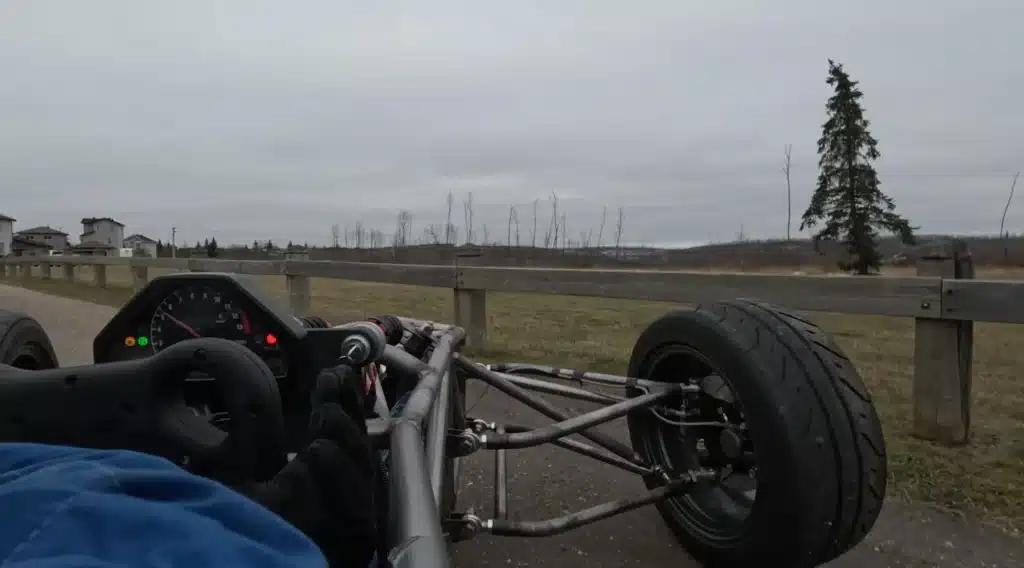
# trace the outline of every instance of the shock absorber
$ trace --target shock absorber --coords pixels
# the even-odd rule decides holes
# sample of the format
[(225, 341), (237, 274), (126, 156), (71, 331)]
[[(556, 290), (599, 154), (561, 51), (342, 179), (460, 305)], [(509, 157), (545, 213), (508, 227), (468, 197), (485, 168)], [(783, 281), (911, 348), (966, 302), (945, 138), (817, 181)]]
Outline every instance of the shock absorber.
[(380, 327), (384, 333), (389, 345), (398, 345), (402, 340), (404, 333), (404, 327), (400, 319), (392, 315), (383, 315), (366, 318)]
[(322, 329), (330, 327), (330, 325), (325, 319), (315, 316), (307, 316), (303, 317), (295, 317), (306, 329)]

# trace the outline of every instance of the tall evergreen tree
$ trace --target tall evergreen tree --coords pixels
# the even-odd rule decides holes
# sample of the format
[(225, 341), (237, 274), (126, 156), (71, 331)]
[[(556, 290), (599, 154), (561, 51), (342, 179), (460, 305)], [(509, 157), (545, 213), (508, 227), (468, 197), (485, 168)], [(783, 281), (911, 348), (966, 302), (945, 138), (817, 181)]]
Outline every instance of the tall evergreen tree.
[(818, 182), (808, 207), (802, 216), (801, 229), (822, 226), (813, 236), (816, 248), (821, 241), (842, 241), (850, 257), (838, 264), (842, 270), (865, 274), (879, 270), (881, 263), (877, 240), (879, 230), (890, 231), (908, 245), (914, 242), (914, 229), (906, 219), (895, 213), (893, 201), (880, 190), (880, 182), (872, 164), (880, 155), (877, 147), (878, 141), (869, 133), (870, 122), (865, 118), (860, 100), (863, 95), (856, 81), (852, 81), (841, 65), (829, 60), (828, 84), (834, 88), (834, 93), (827, 101), (826, 108), (828, 117), (822, 128), (822, 135), (818, 142), (819, 166)]

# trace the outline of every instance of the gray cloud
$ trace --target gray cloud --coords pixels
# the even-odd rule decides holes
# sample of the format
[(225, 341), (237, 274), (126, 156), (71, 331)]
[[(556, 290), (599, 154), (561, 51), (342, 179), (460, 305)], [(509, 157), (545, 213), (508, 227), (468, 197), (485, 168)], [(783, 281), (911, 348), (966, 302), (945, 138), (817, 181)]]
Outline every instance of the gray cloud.
[[(824, 116), (826, 58), (841, 60), (865, 90), (865, 107), (881, 145), (880, 175), (899, 208), (927, 231), (994, 232), (1012, 173), (1021, 167), (1024, 113), (1016, 111), (1024, 70), (1011, 55), (1024, 51), (1014, 27), (1024, 14), (1024, 3), (1005, 1), (903, 0), (897, 3), (790, 0), (784, 3), (643, 1), (389, 2), (176, 2), (12, 0), (0, 5), (0, 207), (23, 225), (49, 224), (70, 229), (85, 215), (116, 215), (132, 230), (167, 239), (173, 224), (188, 241), (212, 235), (227, 241), (266, 239), (326, 242), (332, 225), (362, 223), (390, 231), (398, 208), (413, 210), (416, 225), (443, 222), (445, 194), (451, 189), (460, 199), (471, 190), (478, 205), (476, 224), (503, 238), (510, 204), (529, 218), (533, 200), (559, 193), (573, 234), (597, 229), (603, 207), (626, 207), (625, 237), (632, 242), (684, 242), (731, 239), (741, 226), (747, 235), (780, 236), (785, 224), (782, 147), (794, 144), (794, 210), (800, 215), (816, 176), (815, 144)], [(1024, 222), (1024, 212), (1011, 211), (1011, 228)]]

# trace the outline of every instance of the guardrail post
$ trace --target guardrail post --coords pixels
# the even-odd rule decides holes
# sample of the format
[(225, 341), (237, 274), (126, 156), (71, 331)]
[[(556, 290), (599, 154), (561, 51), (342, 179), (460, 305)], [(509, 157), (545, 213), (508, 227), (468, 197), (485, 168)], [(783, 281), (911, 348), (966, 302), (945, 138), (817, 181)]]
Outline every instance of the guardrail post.
[(485, 347), (487, 338), (487, 299), (486, 290), (466, 288), (462, 286), (463, 282), (460, 266), (483, 265), (482, 256), (480, 250), (455, 252), (456, 286), (454, 293), (454, 318), (455, 324), (466, 329), (466, 345), (471, 348), (478, 349)]
[(107, 266), (102, 264), (93, 264), (92, 268), (94, 276), (94, 279), (96, 286), (103, 288), (107, 287)]
[(311, 304), (311, 277), (297, 274), (292, 274), (288, 272), (288, 261), (309, 261), (309, 253), (305, 251), (288, 251), (285, 256), (286, 261), (285, 266), (286, 286), (290, 307), (293, 314), (297, 316), (302, 316), (309, 315)]
[(137, 293), (143, 289), (148, 283), (148, 267), (145, 265), (131, 264), (130, 268), (132, 276), (133, 286), (134, 292)]
[(75, 265), (69, 262), (65, 262), (63, 266), (64, 273), (64, 277), (67, 282), (72, 283), (75, 281)]
[(47, 279), (51, 279), (51, 264), (47, 261), (45, 261), (40, 264), (40, 270), (42, 278)]
[[(973, 353), (973, 321), (916, 318), (915, 323), (915, 362), (913, 392), (913, 436), (947, 445), (959, 445), (968, 442), (970, 434), (971, 387), (971, 364)], [(963, 241), (955, 240), (937, 246), (919, 259), (917, 272), (919, 276), (940, 277), (944, 279), (974, 279), (974, 268), (970, 253)]]

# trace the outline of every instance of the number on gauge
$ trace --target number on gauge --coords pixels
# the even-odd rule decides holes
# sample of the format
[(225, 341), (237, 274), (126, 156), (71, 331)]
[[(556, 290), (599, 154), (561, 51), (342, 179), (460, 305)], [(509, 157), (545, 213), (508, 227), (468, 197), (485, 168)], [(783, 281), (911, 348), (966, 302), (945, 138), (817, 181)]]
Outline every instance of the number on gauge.
[(150, 325), (150, 337), (154, 353), (180, 341), (202, 337), (217, 337), (236, 341), (246, 346), (251, 335), (251, 329), (249, 320), (245, 313), (229, 295), (205, 286), (187, 286), (174, 291), (159, 304), (152, 317)]

